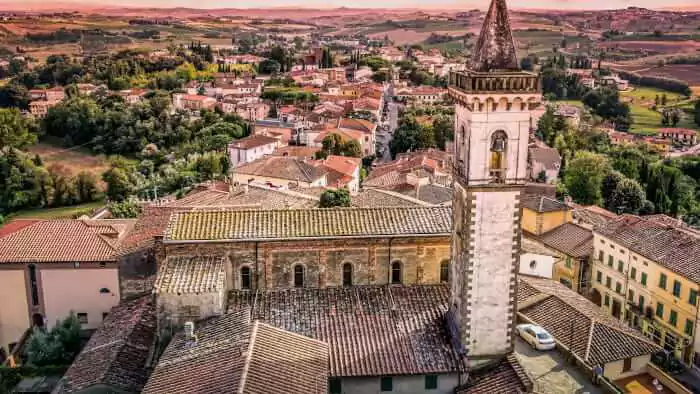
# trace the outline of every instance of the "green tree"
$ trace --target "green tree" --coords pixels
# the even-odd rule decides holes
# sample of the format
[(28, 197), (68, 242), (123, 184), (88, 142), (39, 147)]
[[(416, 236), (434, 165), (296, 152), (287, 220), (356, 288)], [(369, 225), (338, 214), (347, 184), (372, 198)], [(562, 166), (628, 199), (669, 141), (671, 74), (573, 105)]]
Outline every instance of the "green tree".
[(36, 142), (37, 136), (35, 127), (30, 118), (25, 118), (17, 108), (0, 108), (0, 149), (8, 147), (21, 149)]
[(5, 150), (0, 150), (0, 213), (13, 212), (20, 209), (39, 206), (42, 202), (42, 179), (48, 183), (45, 176), (45, 170), (41, 167), (37, 166), (27, 155), (14, 149), (7, 149)]
[(103, 174), (103, 180), (107, 186), (106, 194), (110, 201), (121, 202), (128, 198), (135, 190), (135, 185), (129, 175), (129, 170), (125, 168), (117, 166), (113, 166)]
[(71, 314), (62, 321), (58, 321), (54, 327), (50, 331), (46, 331), (36, 328), (29, 338), (25, 352), (28, 364), (36, 367), (48, 366), (69, 365), (74, 359), (80, 351), (81, 343), (80, 332), (81, 326), (75, 314), (71, 312)]
[(604, 177), (601, 186), (601, 195), (604, 209), (605, 208), (612, 211), (616, 211), (617, 204), (616, 206), (613, 200), (613, 196), (618, 186), (623, 179), (626, 179), (624, 175), (618, 171), (612, 170)]
[(75, 180), (75, 188), (78, 200), (82, 203), (91, 202), (96, 200), (99, 192), (97, 185), (97, 180), (94, 174), (90, 173), (91, 172), (81, 171), (77, 176)]
[(609, 210), (619, 213), (626, 213), (637, 214), (643, 206), (645, 202), (645, 193), (643, 188), (637, 181), (627, 178), (623, 178), (616, 186), (615, 190), (612, 193)]
[(142, 211), (142, 207), (134, 198), (118, 202), (109, 203), (108, 208), (113, 218), (137, 218)]
[(602, 203), (601, 186), (603, 180), (610, 170), (610, 165), (607, 158), (603, 155), (585, 151), (580, 151), (575, 154), (573, 159), (568, 163), (564, 177), (564, 182), (568, 191), (573, 199), (578, 203), (588, 205)]
[(63, 165), (57, 163), (52, 165), (48, 169), (53, 186), (53, 193), (51, 201), (51, 205), (56, 207), (61, 206), (71, 205), (77, 202), (77, 198), (75, 186), (70, 170)]
[(349, 207), (351, 203), (350, 193), (347, 189), (343, 188), (341, 189), (332, 189), (324, 191), (321, 195), (319, 205), (322, 208), (345, 207)]

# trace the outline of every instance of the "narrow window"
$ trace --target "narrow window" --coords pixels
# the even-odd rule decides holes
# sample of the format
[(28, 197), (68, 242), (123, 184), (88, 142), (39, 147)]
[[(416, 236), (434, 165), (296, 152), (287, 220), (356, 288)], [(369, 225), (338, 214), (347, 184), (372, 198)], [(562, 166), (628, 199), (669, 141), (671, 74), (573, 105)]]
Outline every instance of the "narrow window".
[(608, 258), (608, 266), (611, 267), (613, 266), (613, 261), (614, 259), (612, 255), (609, 255)]
[(671, 325), (675, 327), (677, 324), (677, 311), (673, 310), (670, 310), (669, 319), (669, 321), (668, 321)]
[(398, 284), (402, 283), (402, 272), (401, 262), (397, 261), (396, 261), (392, 263), (391, 270), (391, 283), (394, 284)]
[(329, 390), (330, 394), (341, 394), (342, 392), (342, 386), (341, 379), (339, 378), (331, 378), (329, 381)]
[(656, 316), (660, 318), (663, 318), (664, 305), (661, 303), (657, 303), (656, 310)]
[(680, 297), (681, 291), (681, 285), (680, 281), (676, 280), (674, 280), (673, 285), (673, 295), (676, 297)]
[(625, 358), (623, 362), (623, 367), (622, 372), (626, 372), (631, 370), (632, 366), (632, 358)]
[(428, 390), (433, 390), (438, 388), (438, 376), (436, 375), (426, 375), (425, 378), (425, 389)]
[(610, 304), (610, 298), (608, 294), (605, 294), (604, 300), (604, 304), (605, 306), (609, 306)]
[(630, 278), (634, 280), (636, 280), (636, 269), (635, 267), (631, 267), (630, 272)]
[(392, 377), (381, 377), (380, 384), (380, 388), (381, 392), (389, 392), (393, 391), (393, 381)]
[(79, 322), (82, 324), (87, 324), (88, 322), (88, 314), (86, 313), (77, 313), (77, 317)]
[(635, 295), (634, 291), (631, 289), (629, 289), (628, 292), (628, 300), (632, 302), (634, 301)]
[(346, 264), (343, 264), (342, 275), (342, 280), (343, 286), (352, 286), (353, 282), (353, 268), (352, 264), (348, 263), (344, 263)]
[(666, 284), (667, 278), (665, 274), (661, 273), (659, 279), (659, 287), (663, 289), (666, 289)]
[(241, 289), (246, 290), (247, 290), (251, 289), (251, 271), (250, 267), (242, 267), (241, 270)]
[(596, 276), (596, 280), (598, 283), (602, 283), (602, 273), (601, 271), (597, 271)]
[(618, 272), (622, 273), (624, 270), (624, 264), (622, 260), (618, 260)]
[(647, 274), (643, 272), (641, 274), (641, 278), (640, 283), (645, 286), (647, 285)]
[(28, 266), (29, 272), (29, 276), (31, 291), (32, 306), (39, 306), (39, 295), (38, 288), (36, 271), (36, 267), (33, 263)]
[(697, 297), (698, 293), (697, 290), (693, 289), (691, 289), (689, 293), (689, 299), (688, 301), (691, 305), (696, 306), (697, 304)]
[(611, 279), (608, 275), (606, 278), (606, 286), (607, 288), (611, 288)]
[(640, 310), (644, 311), (645, 301), (645, 297), (642, 295), (640, 295), (639, 298), (639, 306)]
[(684, 333), (689, 336), (692, 336), (693, 334), (693, 322), (691, 319), (687, 319), (685, 323)]
[(491, 138), (491, 146), (490, 151), (491, 155), (490, 160), (490, 175), (500, 180), (504, 180), (505, 161), (507, 146), (507, 136), (505, 132), (501, 130), (495, 132)]
[(440, 281), (441, 283), (445, 283), (449, 281), (449, 261), (444, 259), (441, 263), (440, 268)]
[(303, 277), (305, 276), (304, 267), (298, 264), (294, 266), (294, 286), (297, 287), (303, 287), (305, 278)]
[(621, 294), (622, 294), (621, 288), (622, 290), (621, 284), (620, 282), (616, 282), (615, 291), (616, 293)]

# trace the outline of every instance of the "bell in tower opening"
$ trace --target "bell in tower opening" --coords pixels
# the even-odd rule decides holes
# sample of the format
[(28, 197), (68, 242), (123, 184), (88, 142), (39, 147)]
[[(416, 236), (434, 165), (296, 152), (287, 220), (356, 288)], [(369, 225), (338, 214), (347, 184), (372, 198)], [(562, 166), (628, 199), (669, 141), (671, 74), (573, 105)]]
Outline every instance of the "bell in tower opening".
[(494, 179), (495, 182), (502, 183), (504, 180), (503, 176), (505, 172), (505, 157), (507, 146), (507, 136), (505, 132), (501, 130), (497, 130), (491, 138), (491, 143), (490, 174)]

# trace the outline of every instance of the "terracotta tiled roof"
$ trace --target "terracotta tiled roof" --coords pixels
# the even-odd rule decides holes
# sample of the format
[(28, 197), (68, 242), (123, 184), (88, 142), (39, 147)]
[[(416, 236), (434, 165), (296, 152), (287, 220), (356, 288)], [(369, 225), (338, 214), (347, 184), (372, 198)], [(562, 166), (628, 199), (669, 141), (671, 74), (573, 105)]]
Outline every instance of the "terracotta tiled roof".
[(169, 256), (165, 261), (160, 264), (158, 275), (154, 287), (156, 293), (177, 293), (175, 294), (206, 293), (219, 292), (224, 290), (226, 285), (225, 261), (223, 257), (205, 256)]
[(206, 394), (231, 393), (270, 394), (323, 394), (327, 393), (328, 369), (328, 346), (318, 341), (259, 322), (250, 322), (249, 309), (244, 308), (236, 312), (206, 321), (196, 330), (197, 342), (186, 341), (183, 334), (177, 335), (166, 349), (143, 391), (144, 394), (180, 394), (191, 393)]
[(442, 236), (451, 233), (451, 209), (443, 207), (394, 207), (392, 208), (358, 208), (267, 210), (227, 210), (175, 213), (172, 217), (165, 236), (167, 241), (200, 240), (228, 240), (287, 239), (353, 237), (366, 237), (392, 235), (397, 236)]
[(542, 213), (549, 212), (564, 211), (568, 211), (568, 206), (564, 203), (552, 198), (546, 196), (540, 195), (526, 195), (522, 201), (523, 207), (535, 212)]
[(241, 139), (233, 141), (229, 146), (229, 147), (241, 149), (250, 149), (260, 147), (266, 145), (272, 144), (276, 144), (279, 140), (276, 138), (270, 137), (263, 135), (251, 135)]
[(375, 124), (369, 121), (362, 119), (344, 118), (340, 120), (338, 127), (342, 129), (350, 129), (359, 131), (365, 133), (371, 132), (376, 128)]
[(428, 204), (422, 204), (421, 201), (402, 195), (402, 194), (380, 189), (375, 189), (371, 188), (362, 190), (351, 198), (351, 205), (357, 207), (371, 208), (374, 207), (405, 207), (424, 206)]
[(229, 298), (230, 311), (251, 307), (254, 319), (260, 319), (272, 325), (326, 342), (329, 347), (329, 373), (331, 377), (371, 376), (445, 373), (458, 371), (458, 365), (444, 331), (442, 321), (448, 300), (449, 289), (444, 285), (424, 285), (420, 286), (363, 286), (269, 291), (256, 294), (234, 291)]
[(258, 176), (311, 183), (316, 181), (325, 175), (324, 171), (295, 158), (275, 156), (267, 156), (240, 166), (236, 167), (236, 173), (254, 176)]
[(569, 256), (577, 258), (584, 258), (593, 254), (593, 234), (591, 230), (584, 228), (572, 223), (566, 223), (538, 236), (530, 236), (547, 246), (563, 253)]
[(38, 221), (0, 238), (0, 263), (7, 262), (67, 262), (110, 261), (115, 260), (120, 242), (133, 225), (136, 220), (90, 220), (68, 219), (66, 220), (48, 220)]
[(583, 223), (592, 226), (598, 226), (603, 225), (612, 220), (618, 219), (619, 215), (604, 209), (597, 206), (579, 206), (572, 203), (573, 209), (572, 216), (576, 222)]
[(427, 203), (435, 205), (448, 203), (452, 201), (453, 190), (452, 188), (433, 184), (427, 184), (423, 185), (406, 185), (406, 187), (400, 186), (393, 189), (398, 192), (417, 199)]
[(455, 394), (512, 394), (527, 393), (532, 386), (532, 382), (523, 369), (515, 355), (511, 353), (499, 361), (497, 364), (480, 369), (470, 374), (466, 385), (457, 389)]
[(630, 215), (624, 215), (619, 219), (607, 223), (596, 228), (596, 232), (661, 265), (695, 282), (700, 282), (700, 237), (671, 226), (661, 224), (654, 220), (645, 220), (644, 218)]
[(196, 189), (180, 199), (164, 203), (168, 207), (196, 208), (231, 207), (236, 207), (252, 209), (278, 209), (301, 208), (313, 208), (318, 206), (319, 198), (309, 196), (294, 190), (278, 190), (273, 188), (252, 184), (235, 187), (228, 192), (228, 185), (224, 184), (227, 190), (219, 190), (215, 188), (203, 186)]
[(15, 219), (3, 225), (0, 229), (0, 238), (20, 230), (42, 220), (38, 219)]
[(639, 333), (603, 311), (589, 300), (576, 292), (557, 282), (551, 280), (520, 275), (518, 293), (518, 306), (520, 315), (543, 327), (565, 346), (570, 347), (576, 355), (591, 367), (598, 364), (603, 365), (607, 363), (654, 353), (661, 348)]
[(316, 152), (320, 151), (321, 149), (317, 147), (303, 146), (286, 146), (278, 148), (273, 151), (272, 155), (277, 156), (285, 156), (301, 158), (308, 159), (313, 158)]
[(330, 155), (325, 159), (323, 160), (323, 164), (328, 167), (345, 175), (351, 176), (355, 176), (355, 170), (362, 165), (362, 159), (353, 157), (339, 156), (334, 155)]
[(362, 132), (354, 130), (344, 129), (332, 128), (330, 129), (326, 129), (320, 132), (318, 136), (315, 138), (314, 142), (321, 143), (325, 137), (331, 134), (337, 134), (345, 140), (354, 140), (361, 141), (363, 136)]
[(147, 366), (156, 334), (156, 317), (154, 304), (150, 296), (130, 301), (125, 301), (112, 308), (100, 327), (92, 336), (52, 393), (57, 394), (80, 392), (96, 386), (108, 387), (119, 392), (140, 392), (148, 378)]

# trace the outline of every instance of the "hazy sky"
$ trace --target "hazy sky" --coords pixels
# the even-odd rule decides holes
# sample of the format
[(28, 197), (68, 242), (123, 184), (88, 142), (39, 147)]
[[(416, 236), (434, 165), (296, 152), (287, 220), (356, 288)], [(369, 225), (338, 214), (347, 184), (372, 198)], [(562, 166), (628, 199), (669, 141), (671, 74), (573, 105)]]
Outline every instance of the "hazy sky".
[[(65, 0), (59, 2), (64, 4), (72, 2), (95, 5), (100, 4), (112, 6), (141, 6), (172, 7), (209, 8), (254, 8), (296, 6), (312, 8), (334, 8), (339, 7), (362, 8), (436, 8), (434, 7), (456, 9), (487, 8), (489, 0), (469, 0), (465, 1), (451, 0), (352, 0), (269, 0), (265, 1), (255, 0), (95, 0), (91, 1), (79, 0)], [(693, 5), (697, 0), (671, 0), (663, 2), (656, 0), (508, 0), (509, 7), (514, 8), (580, 9), (599, 9), (622, 8), (633, 6), (655, 8)], [(23, 0), (30, 4), (52, 4), (45, 0)]]

